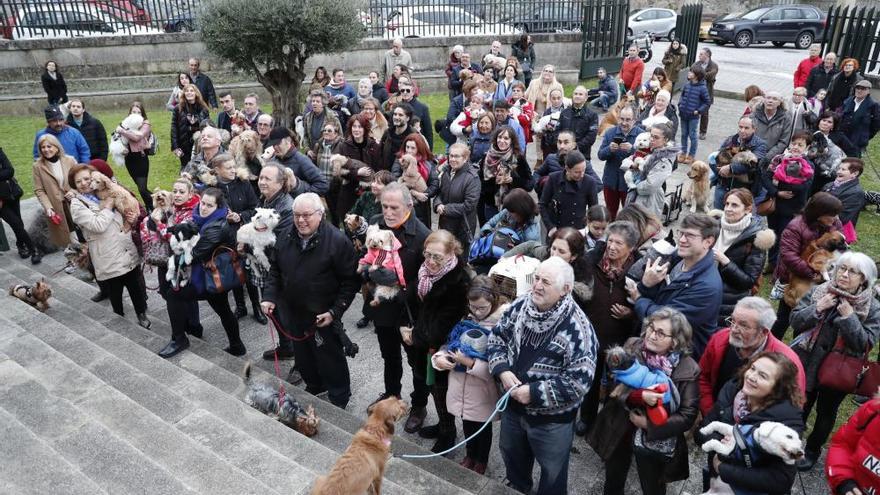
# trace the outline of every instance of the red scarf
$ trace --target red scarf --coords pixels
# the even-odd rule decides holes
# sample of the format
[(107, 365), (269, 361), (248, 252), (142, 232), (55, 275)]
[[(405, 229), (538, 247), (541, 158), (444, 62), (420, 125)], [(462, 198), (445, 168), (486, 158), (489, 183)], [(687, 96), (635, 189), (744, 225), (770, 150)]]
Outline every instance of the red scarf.
[(451, 256), (437, 272), (432, 274), (427, 269), (425, 264), (423, 263), (419, 270), (418, 277), (418, 286), (417, 290), (419, 298), (423, 300), (427, 294), (432, 288), (434, 283), (444, 276), (457, 266), (458, 260), (457, 256)]

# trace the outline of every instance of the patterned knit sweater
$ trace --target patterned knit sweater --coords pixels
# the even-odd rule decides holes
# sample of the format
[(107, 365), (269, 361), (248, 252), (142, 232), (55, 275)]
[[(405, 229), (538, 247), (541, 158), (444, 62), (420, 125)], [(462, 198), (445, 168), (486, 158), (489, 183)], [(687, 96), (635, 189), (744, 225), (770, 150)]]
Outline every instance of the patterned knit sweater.
[[(529, 354), (537, 353), (538, 357), (527, 371), (517, 373), (519, 379), (530, 387), (531, 402), (526, 407), (511, 399), (509, 407), (526, 415), (528, 419), (541, 423), (567, 422), (573, 420), (579, 406), (592, 383), (595, 371), (598, 348), (598, 342), (593, 328), (587, 317), (576, 304), (572, 304), (569, 312), (561, 317), (555, 328), (551, 329), (553, 336), (537, 350), (528, 350)], [(496, 377), (506, 371), (516, 372), (521, 346), (525, 346), (521, 335), (517, 335), (515, 322), (532, 295), (528, 293), (516, 299), (504, 313), (489, 337), (488, 354), (491, 373)]]

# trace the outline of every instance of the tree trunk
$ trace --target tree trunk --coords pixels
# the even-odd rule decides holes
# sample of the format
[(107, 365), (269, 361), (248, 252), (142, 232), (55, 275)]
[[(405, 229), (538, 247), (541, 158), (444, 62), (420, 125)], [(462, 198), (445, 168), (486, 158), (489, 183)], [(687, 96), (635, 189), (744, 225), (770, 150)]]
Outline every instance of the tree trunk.
[[(302, 77), (290, 77), (289, 72), (276, 69), (271, 69), (257, 79), (271, 95), (273, 107), (272, 114), (276, 126), (284, 126), (293, 130), (296, 117), (301, 114), (301, 108), (299, 94), (302, 83)], [(301, 71), (291, 71), (295, 73)]]

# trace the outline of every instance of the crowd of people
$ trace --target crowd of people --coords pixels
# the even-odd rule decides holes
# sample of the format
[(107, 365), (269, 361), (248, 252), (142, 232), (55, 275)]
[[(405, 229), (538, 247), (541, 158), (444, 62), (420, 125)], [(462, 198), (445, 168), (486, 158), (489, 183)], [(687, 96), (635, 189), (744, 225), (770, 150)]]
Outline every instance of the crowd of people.
[[(644, 494), (665, 494), (667, 483), (688, 478), (688, 432), (714, 421), (748, 429), (772, 420), (803, 435), (812, 409), (817, 414), (796, 467), (771, 454), (747, 458), (709, 454), (704, 471), (742, 493), (788, 494), (798, 469), (811, 470), (831, 434), (841, 405), (851, 391), (832, 388), (820, 378), (826, 357), (840, 346), (859, 356), (874, 347), (880, 334), (876, 263), (867, 255), (848, 249), (823, 273), (802, 258), (802, 252), (824, 233), (838, 232), (854, 244), (864, 197), (859, 184), (866, 145), (880, 127), (880, 110), (855, 62), (813, 49), (797, 69), (792, 97), (750, 87), (742, 116), (715, 122), (733, 132), (711, 156), (714, 212), (687, 214), (675, 228), (664, 228), (665, 187), (675, 168), (694, 164), (698, 143), (705, 137), (718, 67), (705, 47), (691, 67), (685, 65), (688, 48), (674, 40), (648, 81), (635, 49), (629, 49), (619, 79), (600, 68), (598, 88), (575, 87), (569, 100), (551, 65), (539, 66), (530, 36), (522, 35), (504, 56), (497, 40), (481, 58), (455, 45), (447, 63), (449, 111), (433, 123), (413, 75), (413, 57), (394, 39), (379, 68), (351, 86), (343, 69), (316, 69), (298, 130), (276, 125), (250, 93), (240, 111), (231, 92), (217, 92), (195, 58), (178, 77), (166, 108), (172, 115), (169, 150), (180, 160), (181, 174), (167, 193), (150, 193), (145, 184), (157, 134), (140, 102), (129, 105), (142, 123), (138, 128), (116, 127), (113, 140), (124, 138), (126, 167), (144, 204), (140, 211), (124, 209), (96, 189), (96, 174), (112, 177), (105, 128), (78, 99), (69, 99), (56, 63), (46, 63), (47, 125), (34, 139), (34, 185), (52, 245), (87, 245), (94, 277), (116, 313), (123, 314), (122, 290), (127, 289), (141, 326), (149, 326), (142, 262), (156, 265), (173, 335), (158, 355), (169, 358), (189, 348), (189, 336), (203, 336), (197, 305), (204, 299), (219, 316), (233, 355), (246, 355), (238, 320), (248, 314), (244, 292), (249, 294), (254, 319), (277, 329), (278, 346), (263, 353), (263, 359), (292, 360), (308, 391), (345, 409), (352, 393), (346, 355), (352, 354), (341, 320), (359, 291), (365, 293), (357, 328), (374, 327), (383, 363), (383, 398), (402, 395), (404, 354), (411, 368), (411, 409), (403, 429), (437, 441), (431, 450), (440, 453), (457, 443), (457, 417), (468, 440), (463, 466), (484, 474), (492, 447), (492, 419), (500, 420), (500, 449), (509, 485), (522, 493), (559, 494), (568, 491), (568, 467), (574, 435), (584, 436), (605, 464), (604, 494), (622, 494), (633, 458)], [(833, 438), (825, 467), (832, 492), (850, 495), (872, 493), (880, 487), (877, 465), (861, 461), (878, 454), (880, 399), (869, 399)], [(235, 234), (263, 209), (278, 214), (266, 267)], [(37, 264), (43, 256), (22, 227), (17, 192), (0, 187), (1, 215), (15, 231), (20, 255)], [(521, 255), (537, 259), (530, 286), (511, 291), (491, 268)], [(240, 253), (248, 274), (231, 288), (210, 278), (222, 251)], [(599, 115), (624, 98), (615, 124), (599, 136)], [(809, 290), (795, 301), (787, 299), (794, 279), (805, 280)], [(195, 241), (178, 265), (164, 262), (189, 239)], [(0, 181), (11, 179), (13, 168), (0, 153)], [(509, 394), (510, 406), (497, 418), (494, 407), (501, 394)], [(724, 154), (753, 153), (752, 161), (723, 162)], [(596, 156), (605, 165), (599, 178), (590, 153), (601, 136)], [(424, 425), (431, 396), (439, 423)], [(763, 284), (779, 302), (777, 310), (759, 294)], [(605, 358), (621, 353), (630, 359), (624, 368)], [(444, 154), (433, 153), (435, 134), (446, 143)], [(540, 467), (540, 480), (531, 478), (535, 461)], [(711, 439), (696, 433), (698, 445)]]

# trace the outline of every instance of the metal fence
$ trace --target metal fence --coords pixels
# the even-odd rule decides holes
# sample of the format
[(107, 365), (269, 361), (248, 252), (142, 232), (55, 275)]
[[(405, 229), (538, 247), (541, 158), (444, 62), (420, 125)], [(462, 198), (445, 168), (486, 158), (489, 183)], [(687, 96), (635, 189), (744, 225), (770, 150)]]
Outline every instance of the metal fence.
[(859, 61), (860, 71), (864, 74), (880, 74), (880, 27), (880, 9), (863, 6), (837, 6), (829, 9), (823, 40), (822, 53), (834, 52), (838, 55), (838, 59), (847, 58), (854, 58)]
[(594, 76), (599, 67), (605, 68), (607, 72), (614, 73), (619, 72), (626, 45), (628, 17), (630, 4), (628, 0), (586, 0), (584, 4), (581, 28), (583, 32), (581, 62), (579, 78), (584, 79)]
[(9, 39), (40, 39), (96, 37), (126, 35), (157, 34), (167, 32), (192, 31), (197, 29), (196, 13), (201, 0), (0, 0), (0, 36)]

